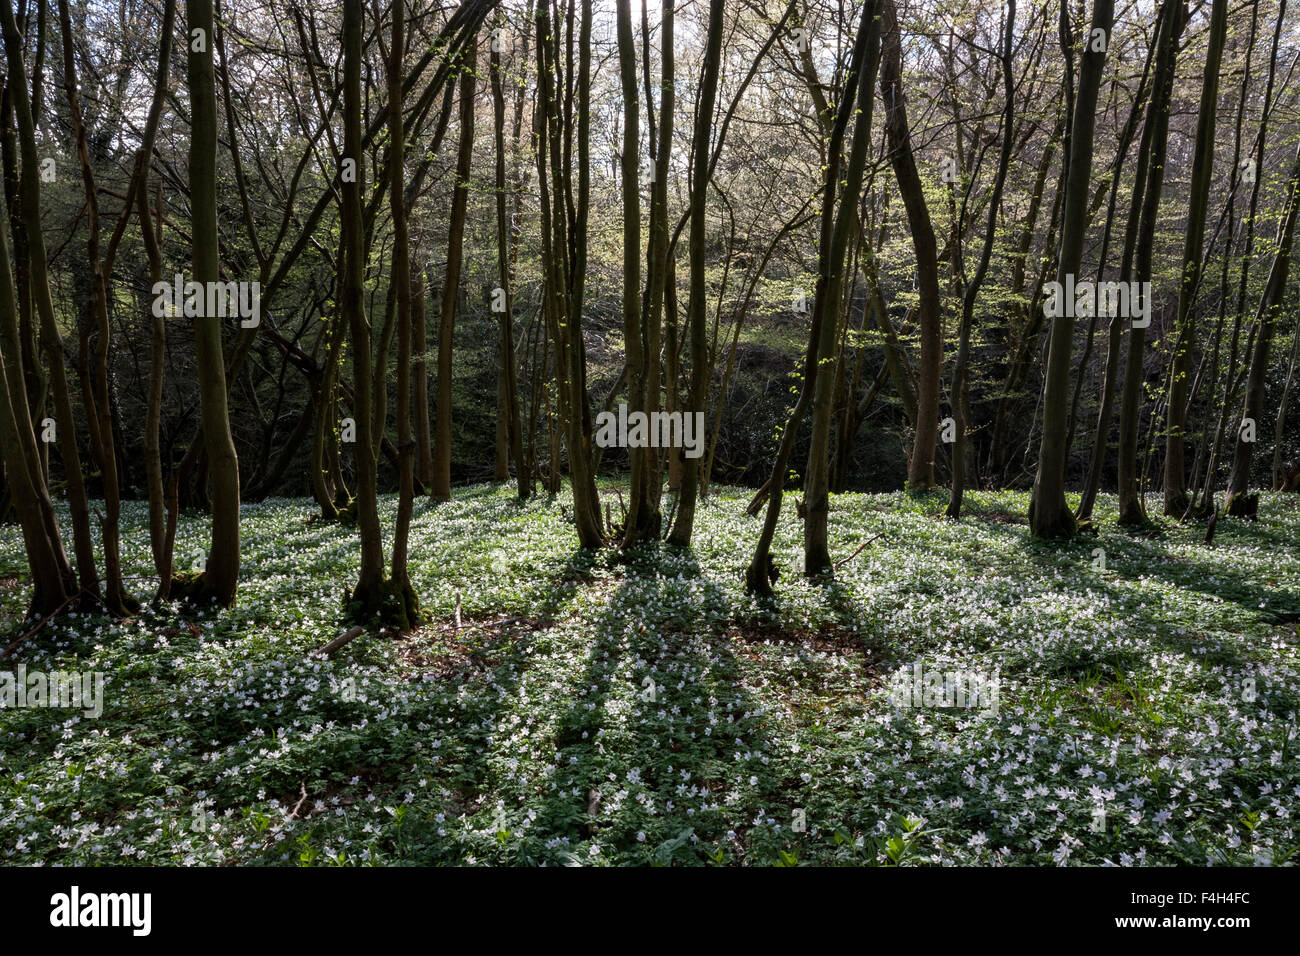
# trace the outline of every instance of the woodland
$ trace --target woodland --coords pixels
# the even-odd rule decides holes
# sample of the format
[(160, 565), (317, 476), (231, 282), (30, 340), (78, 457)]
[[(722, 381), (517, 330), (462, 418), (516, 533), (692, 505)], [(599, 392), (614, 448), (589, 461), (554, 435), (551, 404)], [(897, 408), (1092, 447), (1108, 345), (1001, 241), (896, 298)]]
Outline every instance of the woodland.
[[(1282, 0), (340, 0), (3, 0), (0, 25), (0, 864), (376, 865), (1254, 865), (1293, 862), (1300, 680), (1300, 276), (1291, 276), (1300, 199), (1300, 12)], [(69, 705), (58, 675), (95, 675), (103, 696)]]

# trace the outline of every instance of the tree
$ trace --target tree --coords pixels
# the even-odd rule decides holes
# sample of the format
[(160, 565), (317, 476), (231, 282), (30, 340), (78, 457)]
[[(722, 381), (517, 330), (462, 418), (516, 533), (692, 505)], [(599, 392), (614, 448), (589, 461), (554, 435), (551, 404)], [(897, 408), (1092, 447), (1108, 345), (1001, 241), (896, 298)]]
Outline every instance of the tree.
[(1227, 0), (1212, 0), (1208, 38), (1202, 76), (1202, 84), (1188, 200), (1188, 217), (1179, 290), (1177, 328), (1167, 406), (1168, 421), (1164, 468), (1164, 514), (1180, 518), (1187, 512), (1189, 504), (1184, 457), (1184, 436), (1191, 371), (1191, 356), (1196, 327), (1195, 314), (1202, 270), (1203, 248), (1210, 184), (1214, 161), (1220, 66), (1227, 27)]
[[(880, 58), (880, 23), (877, 3), (869, 2), (864, 5), (864, 21), (859, 29), (866, 39), (865, 59), (856, 78), (854, 131), (841, 178), (835, 183), (839, 193), (827, 192), (833, 207), (823, 210), (823, 219), (834, 222), (829, 244), (819, 258), (819, 272), (813, 307), (823, 311), (817, 322), (816, 354), (819, 364), (826, 365), (833, 361), (839, 312), (844, 290), (844, 273), (850, 237), (859, 231), (858, 211), (871, 132), (873, 108), (872, 93)], [(829, 505), (829, 444), (835, 381), (828, 367), (818, 369), (812, 387), (812, 434), (805, 480), (804, 513), (805, 574), (812, 577), (833, 571), (827, 536)], [(847, 101), (851, 93), (846, 89), (844, 96)]]
[(1300, 146), (1297, 151), (1289, 176), (1283, 217), (1276, 236), (1276, 250), (1255, 319), (1258, 330), (1250, 363), (1248, 380), (1224, 510), (1230, 514), (1241, 515), (1251, 512), (1244, 497), (1250, 485), (1256, 430), (1262, 427), (1266, 381), (1272, 343), (1289, 274), (1291, 254), (1300, 207)]
[(916, 273), (919, 296), (917, 321), (920, 328), (920, 358), (916, 391), (917, 411), (914, 438), (908, 466), (908, 489), (914, 493), (924, 493), (934, 488), (942, 350), (942, 330), (938, 254), (934, 231), (912, 147), (902, 75), (901, 33), (898, 27), (896, 0), (884, 0), (882, 22), (883, 33), (880, 72), (880, 93), (885, 110), (885, 126), (891, 162), (908, 218), (916, 260)]
[[(226, 608), (235, 601), (240, 565), (240, 482), (238, 458), (230, 428), (221, 324), (217, 316), (198, 316), (195, 320), (195, 339), (200, 393), (203, 440), (211, 486), (211, 545), (201, 577), (183, 593), (195, 602), (213, 601)], [(213, 0), (189, 0), (186, 7), (188, 47), (187, 62), (191, 120), (189, 180), (191, 201), (193, 281), (205, 289), (220, 281), (217, 194), (217, 121), (213, 55)]]
[(387, 67), (389, 147), (388, 167), (390, 208), (394, 233), (391, 283), (395, 288), (397, 316), (397, 425), (399, 500), (394, 533), (390, 581), (392, 592), (400, 609), (396, 614), (397, 624), (405, 630), (419, 619), (420, 601), (410, 581), (407, 566), (408, 538), (413, 509), (415, 470), (415, 445), (411, 428), (411, 409), (412, 285), (406, 208), (404, 148), (405, 144), (402, 87), (404, 57), (406, 50), (405, 25), (407, 17), (403, 0), (393, 0), (392, 29)]
[(45, 482), (23, 381), (17, 321), (17, 308), (7, 240), (0, 229), (0, 458), (22, 531), (33, 587), (29, 613), (33, 616), (48, 616), (66, 606), (78, 593), (76, 576), (67, 558), (50, 494)]
[[(1082, 255), (1093, 152), (1096, 105), (1113, 21), (1113, 0), (1095, 0), (1090, 32), (1085, 38), (1070, 139), (1069, 167), (1064, 192), (1060, 243), (1057, 256), (1056, 281), (1062, 286), (1078, 272)], [(1075, 519), (1065, 500), (1065, 479), (1069, 380), (1073, 325), (1071, 310), (1064, 309), (1052, 319), (1043, 406), (1043, 423), (1038, 466), (1030, 508), (1031, 530), (1036, 537), (1070, 536), (1075, 532)]]
[[(590, 204), (591, 1), (583, 0), (577, 20), (577, 69), (574, 64), (574, 14), (568, 16), (566, 54), (561, 60), (561, 29), (552, 30), (548, 4), (537, 5), (538, 69), (537, 114), (534, 125), (539, 184), (543, 270), (543, 309), (553, 347), (558, 417), (568, 456), (574, 516), (580, 547), (597, 548), (605, 543), (592, 460), (592, 427), (587, 385), (587, 367), (582, 320), (588, 253), (587, 229)], [(573, 188), (571, 168), (564, 163), (571, 147), (565, 133), (571, 123), (576, 136), (577, 185)], [(558, 446), (553, 446), (552, 475), (558, 475)], [(573, 97), (558, 95), (571, 81)]]
[[(777, 573), (770, 550), (781, 508), (786, 471), (794, 440), (816, 392), (825, 324), (832, 321), (838, 309), (838, 286), (847, 236), (847, 217), (852, 215), (861, 181), (861, 165), (869, 133), (869, 102), (880, 59), (881, 32), (886, 28), (877, 3), (865, 3), (828, 141), (823, 182), (818, 272), (807, 348), (803, 365), (803, 379), (796, 403), (785, 423), (767, 487), (768, 501), (763, 525), (746, 573), (746, 586), (749, 591), (770, 596)], [(855, 127), (853, 144), (857, 156), (849, 158), (857, 179), (837, 217), (840, 198), (843, 143), (851, 117), (855, 114), (868, 117), (868, 121)], [(813, 570), (808, 563), (808, 538), (805, 542), (805, 570), (820, 574), (829, 559), (822, 560)]]
[[(1167, 0), (1168, 11), (1160, 16), (1158, 49), (1153, 77), (1152, 97), (1139, 155), (1139, 166), (1147, 171), (1136, 243), (1134, 275), (1140, 283), (1151, 279), (1155, 225), (1162, 192), (1177, 42), (1186, 21), (1178, 0)], [(1129, 323), (1129, 338), (1120, 412), (1118, 477), (1119, 487), (1119, 524), (1136, 528), (1147, 523), (1137, 459), (1139, 413), (1144, 373), (1145, 326)]]
[(59, 446), (63, 461), (74, 534), (74, 548), (82, 604), (87, 608), (97, 606), (100, 590), (90, 532), (88, 502), (76, 439), (76, 423), (68, 391), (62, 344), (50, 291), (46, 248), (41, 223), (40, 166), (35, 137), (32, 105), (26, 88), (22, 44), (11, 5), (5, 3), (0, 13), (10, 77), (5, 89), (11, 100), (19, 135), (20, 155), (20, 200), (25, 237), (29, 254), (29, 281), (39, 320), (41, 345), (45, 358), (55, 410), (56, 433), (63, 436)]
[(437, 407), (432, 496), (436, 500), (445, 501), (451, 498), (451, 469), (453, 357), (453, 342), (462, 267), (466, 217), (473, 150), (477, 55), (476, 44), (470, 43), (464, 51), (459, 67), (460, 131), (452, 206), (448, 225), (447, 258), (442, 289), (439, 325)]
[[(629, 411), (646, 412), (651, 388), (657, 392), (658, 383), (649, 381), (647, 350), (641, 312), (641, 219), (639, 179), (640, 173), (640, 121), (636, 69), (636, 51), (632, 27), (630, 0), (617, 0), (616, 9), (620, 77), (623, 100), (623, 134), (620, 157), (621, 184), (623, 204), (623, 287), (622, 306), (630, 401)], [(658, 536), (657, 514), (653, 509), (649, 484), (653, 470), (648, 459), (652, 453), (648, 447), (629, 448), (630, 470), (630, 492), (623, 542), (629, 545)]]
[(372, 433), (371, 332), (364, 305), (363, 221), (361, 199), (365, 173), (365, 155), (361, 142), (361, 66), (363, 47), (363, 5), (361, 0), (344, 0), (342, 28), (343, 62), (343, 108), (344, 142), (339, 186), (342, 195), (341, 308), (350, 331), (353, 360), (353, 407), (355, 418), (356, 517), (361, 549), (359, 577), (349, 599), (362, 617), (382, 614), (386, 595), (381, 531), (377, 508), (377, 463)]
[[(707, 346), (707, 293), (705, 272), (706, 208), (709, 174), (710, 142), (720, 66), (723, 25), (723, 0), (710, 0), (708, 26), (692, 147), (689, 250), (689, 296), (687, 324), (692, 365), (689, 392), (682, 414), (704, 413), (712, 373)], [(698, 457), (684, 459), (676, 516), (668, 541), (681, 545), (690, 545), (700, 484), (700, 463)]]
[(494, 109), (496, 172), (495, 192), (498, 247), (498, 279), (502, 297), (499, 317), (500, 327), (500, 365), (499, 369), (497, 470), (494, 476), (499, 480), (509, 476), (501, 473), (501, 465), (507, 451), (515, 466), (519, 499), (524, 500), (532, 494), (532, 480), (524, 461), (513, 326), (513, 289), (511, 259), (511, 232), (507, 207), (506, 161), (505, 150), (505, 106), (501, 75), (500, 41), (495, 36), (490, 49), (490, 77)]
[[(1001, 199), (1013, 148), (1014, 86), (1012, 54), (1014, 46), (1015, 0), (1008, 0), (1003, 27), (1003, 41), (1000, 68), (1003, 82), (1004, 104), (1001, 129), (1001, 146), (988, 205), (988, 216), (980, 258), (974, 274), (963, 291), (958, 352), (954, 369), (953, 400), (955, 439), (952, 455), (952, 480), (950, 500), (946, 513), (948, 518), (956, 520), (960, 515), (965, 483), (966, 433), (967, 428), (966, 399), (971, 330), (976, 301), (991, 260)], [(957, 252), (960, 257), (960, 239)]]

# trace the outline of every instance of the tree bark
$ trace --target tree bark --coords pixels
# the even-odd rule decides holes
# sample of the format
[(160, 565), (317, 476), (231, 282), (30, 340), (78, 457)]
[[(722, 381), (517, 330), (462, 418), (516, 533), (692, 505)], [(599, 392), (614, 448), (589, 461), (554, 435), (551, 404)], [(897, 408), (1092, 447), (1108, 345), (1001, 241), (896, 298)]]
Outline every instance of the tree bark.
[(88, 607), (97, 603), (100, 591), (89, 522), (89, 509), (76, 438), (77, 432), (67, 382), (62, 343), (49, 286), (46, 249), (41, 224), (39, 159), (36, 145), (32, 110), (26, 87), (21, 39), (10, 4), (4, 4), (0, 10), (10, 77), (18, 81), (7, 84), (19, 133), (20, 157), (20, 204), (29, 253), (30, 283), (40, 327), (41, 346), (45, 355), (55, 409), (56, 433), (62, 436), (59, 445), (63, 461), (74, 534), (74, 548), (83, 604)]
[[(238, 459), (230, 428), (220, 320), (215, 316), (196, 317), (195, 336), (203, 436), (212, 491), (211, 545), (203, 574), (189, 597), (198, 602), (212, 600), (226, 608), (235, 601), (240, 565), (240, 492)], [(192, 128), (189, 171), (192, 214), (192, 239), (193, 281), (203, 284), (220, 281), (217, 217), (217, 122), (213, 52), (213, 0), (191, 0), (187, 1), (188, 73)]]
[(1002, 142), (988, 207), (988, 216), (980, 259), (975, 272), (963, 293), (958, 352), (955, 365), (953, 387), (953, 407), (955, 431), (955, 441), (952, 453), (952, 475), (950, 499), (945, 515), (954, 521), (960, 517), (965, 484), (966, 434), (968, 423), (966, 398), (971, 331), (976, 301), (991, 260), (1002, 193), (1010, 162), (1014, 135), (1014, 85), (1012, 56), (1014, 47), (1015, 0), (1007, 0), (1003, 36), (1001, 69), (1005, 102), (1001, 128)]
[(1164, 514), (1181, 518), (1188, 508), (1184, 454), (1190, 366), (1196, 327), (1196, 301), (1202, 269), (1203, 245), (1211, 177), (1213, 169), (1220, 66), (1227, 29), (1227, 0), (1212, 0), (1208, 41), (1205, 57), (1188, 201), (1188, 216), (1179, 293), (1176, 336), (1167, 406), (1167, 427), (1164, 469)]
[[(687, 319), (692, 369), (688, 396), (682, 416), (704, 413), (712, 371), (708, 356), (706, 323), (707, 295), (705, 272), (706, 204), (709, 179), (710, 140), (720, 67), (723, 26), (723, 0), (709, 0), (709, 19), (693, 143), (689, 251), (690, 273), (690, 294)], [(700, 459), (684, 457), (676, 517), (668, 540), (677, 545), (689, 545), (692, 537), (699, 489)]]
[(460, 66), (460, 133), (452, 207), (449, 220), (447, 262), (442, 290), (439, 331), (436, 434), (435, 438), (432, 498), (446, 502), (451, 496), (452, 393), (454, 329), (460, 286), (469, 180), (473, 153), (475, 91), (476, 87), (477, 47), (472, 42), (465, 51)]
[[(1178, 38), (1185, 24), (1180, 0), (1165, 0), (1170, 12), (1161, 16), (1161, 38), (1153, 77), (1152, 98), (1147, 119), (1150, 135), (1144, 130), (1142, 149), (1145, 155), (1138, 160), (1148, 168), (1136, 247), (1134, 274), (1138, 282), (1151, 281), (1155, 226), (1163, 185), (1171, 97)], [(1141, 526), (1147, 522), (1137, 457), (1139, 414), (1144, 371), (1145, 328), (1130, 324), (1127, 356), (1120, 411), (1118, 480), (1119, 488), (1119, 524), (1126, 526)]]
[(935, 488), (935, 461), (938, 433), (938, 418), (943, 345), (938, 256), (935, 235), (912, 148), (903, 82), (901, 40), (895, 0), (884, 0), (882, 23), (882, 46), (880, 70), (880, 93), (885, 109), (885, 126), (891, 161), (908, 217), (915, 254), (919, 302), (917, 319), (920, 330), (920, 356), (917, 387), (917, 413), (913, 445), (908, 466), (908, 489), (914, 493), (923, 493)]
[[(1113, 0), (1095, 0), (1090, 34), (1086, 36), (1070, 138), (1069, 166), (1065, 188), (1056, 281), (1062, 285), (1078, 271), (1082, 255), (1093, 152), (1093, 137), (1097, 100), (1113, 21)], [(1065, 500), (1065, 477), (1070, 365), (1074, 319), (1062, 308), (1062, 315), (1055, 316), (1051, 324), (1038, 469), (1030, 507), (1031, 530), (1035, 537), (1069, 536), (1075, 532), (1075, 519)], [(1093, 39), (1102, 37), (1101, 50)]]

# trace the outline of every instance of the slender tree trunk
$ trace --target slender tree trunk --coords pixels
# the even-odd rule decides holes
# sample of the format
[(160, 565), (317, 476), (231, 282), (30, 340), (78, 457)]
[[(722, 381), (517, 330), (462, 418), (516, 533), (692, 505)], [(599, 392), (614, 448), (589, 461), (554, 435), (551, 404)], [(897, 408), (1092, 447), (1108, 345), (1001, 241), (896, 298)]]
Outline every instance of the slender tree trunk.
[[(240, 491), (238, 459), (230, 429), (220, 320), (214, 316), (196, 317), (195, 336), (204, 444), (212, 490), (211, 546), (204, 571), (191, 596), (198, 601), (212, 600), (226, 608), (235, 602), (240, 563)], [(191, 195), (193, 280), (203, 285), (220, 280), (217, 216), (217, 121), (213, 56), (213, 0), (187, 0), (188, 70), (192, 131), (190, 147), (190, 191)]]
[(343, 166), (340, 185), (342, 194), (341, 307), (350, 329), (353, 364), (353, 408), (356, 436), (354, 447), (357, 492), (355, 502), (361, 549), (359, 577), (351, 596), (358, 617), (381, 614), (385, 588), (382, 537), (377, 508), (377, 465), (373, 433), (371, 332), (364, 305), (363, 218), (361, 200), (364, 183), (365, 152), (361, 141), (361, 63), (363, 54), (364, 12), (362, 0), (344, 0), (342, 24), (344, 123)]
[[(157, 596), (164, 600), (169, 599), (173, 580), (173, 552), (168, 532), (167, 503), (160, 443), (161, 422), (164, 392), (166, 349), (166, 315), (161, 308), (151, 308), (150, 365), (144, 436), (146, 477), (148, 497), (150, 546), (158, 581)], [(175, 0), (165, 0), (160, 36), (158, 66), (155, 75), (153, 100), (140, 149), (136, 153), (133, 180), (137, 217), (148, 262), (150, 291), (163, 281), (161, 189), (157, 196), (158, 216), (150, 217), (148, 183), (153, 145), (167, 90), (176, 10)]]
[(427, 494), (431, 488), (434, 464), (432, 449), (428, 386), (428, 355), (426, 303), (423, 271), (414, 274), (412, 297), (412, 317), (414, 364), (414, 393), (415, 433), (417, 445), (417, 473), (420, 484)]
[(941, 366), (943, 349), (938, 256), (934, 231), (911, 143), (902, 73), (901, 37), (895, 0), (884, 0), (882, 27), (883, 35), (880, 71), (880, 93), (885, 109), (885, 126), (891, 161), (908, 217), (915, 254), (919, 301), (917, 321), (920, 328), (920, 361), (917, 386), (917, 411), (913, 445), (908, 466), (908, 489), (914, 493), (924, 493), (936, 487), (934, 465), (937, 445)]
[(507, 457), (514, 461), (519, 499), (524, 501), (531, 493), (532, 484), (523, 455), (522, 432), (518, 393), (518, 380), (513, 327), (514, 320), (513, 285), (511, 271), (511, 228), (507, 208), (507, 191), (505, 141), (505, 106), (501, 75), (500, 51), (495, 42), (490, 52), (490, 71), (495, 123), (496, 183), (496, 207), (498, 242), (498, 278), (503, 295), (500, 323), (497, 463), (495, 473), (497, 480), (508, 479), (508, 467), (502, 468)]
[[(1056, 280), (1063, 287), (1078, 271), (1082, 255), (1093, 154), (1093, 136), (1097, 101), (1113, 19), (1113, 0), (1095, 0), (1090, 34), (1085, 39), (1070, 140), (1069, 167), (1065, 188)], [(1043, 426), (1038, 467), (1030, 508), (1032, 533), (1037, 537), (1070, 536), (1075, 530), (1075, 519), (1065, 500), (1065, 479), (1071, 346), (1073, 335), (1073, 319), (1064, 308), (1052, 321), (1044, 400)]]
[[(707, 294), (705, 271), (706, 208), (709, 174), (710, 140), (720, 67), (723, 26), (723, 0), (709, 0), (709, 19), (693, 145), (690, 222), (690, 296), (687, 322), (692, 366), (689, 393), (682, 416), (705, 412), (712, 369), (708, 359), (706, 322)], [(683, 459), (681, 484), (675, 521), (669, 540), (677, 545), (690, 545), (699, 490), (700, 461), (698, 457), (687, 457)]]
[(395, 615), (397, 625), (404, 631), (416, 625), (420, 615), (420, 601), (409, 579), (407, 564), (409, 532), (413, 511), (415, 475), (415, 446), (411, 429), (411, 388), (412, 288), (405, 190), (405, 141), (402, 88), (405, 41), (406, 12), (404, 0), (395, 0), (392, 10), (392, 28), (388, 63), (389, 195), (394, 237), (391, 282), (396, 288), (397, 336), (398, 340), (396, 422), (398, 453), (399, 499), (394, 531), (390, 580), (394, 597), (400, 608)]
[(469, 180), (473, 153), (477, 52), (476, 44), (470, 43), (460, 65), (460, 134), (452, 208), (449, 221), (447, 263), (442, 291), (439, 329), (437, 411), (432, 497), (440, 501), (451, 500), (452, 391), (454, 330), (460, 287)]
[[(639, 184), (640, 168), (640, 120), (636, 68), (636, 49), (633, 35), (630, 0), (616, 0), (617, 39), (623, 107), (623, 125), (620, 162), (623, 220), (623, 278), (622, 307), (630, 412), (645, 412), (650, 384), (647, 379), (647, 361), (641, 312), (641, 217)], [(657, 530), (645, 527), (644, 516), (648, 509), (649, 490), (647, 486), (649, 448), (629, 447), (630, 492), (623, 538), (624, 546), (631, 546), (648, 537), (657, 536)]]
[(950, 499), (945, 515), (954, 521), (960, 517), (965, 481), (966, 435), (968, 420), (966, 399), (971, 330), (976, 302), (991, 260), (1002, 193), (1011, 157), (1014, 135), (1014, 83), (1012, 58), (1014, 46), (1015, 0), (1008, 0), (1005, 15), (1001, 69), (1005, 101), (1001, 129), (1002, 143), (988, 206), (988, 217), (979, 263), (963, 294), (958, 353), (955, 365), (953, 389), (955, 440), (952, 455), (952, 479)]
[[(832, 315), (838, 301), (831, 278), (839, 271), (832, 258), (832, 247), (838, 231), (834, 216), (841, 179), (841, 153), (849, 121), (855, 110), (863, 110), (863, 98), (870, 97), (876, 66), (867, 72), (868, 64), (878, 62), (882, 28), (879, 7), (875, 2), (864, 5), (844, 85), (828, 139), (823, 183), (819, 249), (819, 268), (801, 388), (793, 410), (785, 423), (767, 487), (768, 499), (764, 522), (746, 573), (747, 591), (770, 596), (777, 573), (770, 551), (780, 513), (788, 464), (796, 435), (812, 401), (818, 382), (823, 323)], [(856, 141), (865, 127), (854, 128)]]
[[(1108, 324), (1107, 349), (1101, 392), (1100, 405), (1094, 435), (1090, 465), (1076, 515), (1078, 522), (1090, 522), (1100, 484), (1114, 418), (1114, 402), (1118, 386), (1124, 327), (1124, 317), (1112, 316)], [(1126, 169), (1128, 152), (1150, 95), (1150, 71), (1160, 48), (1161, 24), (1172, 12), (1166, 5), (1158, 14), (1155, 33), (1149, 47), (1142, 77), (1125, 125), (1113, 169), (1106, 223), (1098, 263), (1097, 282), (1104, 278), (1114, 213), (1119, 197), (1121, 179)], [(1156, 126), (1149, 122), (1145, 125), (1134, 172), (1119, 273), (1119, 282), (1126, 285), (1131, 279), (1149, 166), (1151, 137)]]
[[(576, 40), (578, 59), (574, 74), (575, 14), (570, 6), (565, 29), (552, 31), (548, 4), (540, 3), (536, 12), (539, 60), (536, 135), (544, 267), (543, 306), (554, 351), (556, 419), (567, 450), (576, 530), (581, 548), (597, 548), (605, 542), (592, 462), (592, 430), (586, 380), (586, 359), (581, 328), (587, 263), (587, 229), (590, 187), (590, 160), (589, 143), (592, 3), (583, 0)], [(552, 436), (553, 492), (558, 490), (559, 434)], [(563, 32), (568, 51), (562, 67), (559, 54)], [(570, 130), (577, 132), (577, 157), (573, 157)], [(575, 159), (578, 182), (576, 192), (571, 185)]]
[[(822, 217), (834, 220), (829, 245), (819, 259), (819, 271), (813, 307), (821, 313), (814, 321), (818, 334), (814, 352), (819, 365), (833, 358), (844, 283), (844, 271), (850, 237), (861, 232), (857, 218), (867, 154), (869, 149), (873, 111), (873, 91), (880, 62), (880, 35), (879, 4), (871, 1), (865, 5), (860, 29), (867, 47), (857, 62), (856, 90), (843, 92), (846, 101), (856, 94), (854, 129), (844, 169), (825, 198), (828, 202)], [(805, 574), (811, 578), (832, 572), (827, 529), (829, 509), (829, 446), (835, 379), (828, 368), (819, 370), (812, 386), (812, 431), (804, 486), (804, 530)]]
[[(668, 207), (668, 184), (676, 119), (675, 35), (675, 0), (661, 0), (660, 87), (658, 125), (651, 139), (654, 164), (654, 178), (650, 190), (646, 302), (644, 321), (644, 409), (650, 416), (659, 411), (661, 404), (661, 354), (667, 285), (671, 273)], [(644, 488), (641, 527), (656, 538), (661, 532), (664, 461), (676, 459), (673, 450), (646, 449), (642, 481)], [(649, 65), (649, 25), (645, 29), (647, 85)], [(654, 120), (653, 104), (647, 89), (647, 114)], [(643, 22), (649, 17), (643, 0)]]
[[(334, 479), (333, 463), (336, 459), (335, 446), (337, 422), (337, 377), (343, 341), (346, 334), (345, 319), (340, 309), (328, 320), (324, 331), (326, 356), (316, 387), (315, 405), (316, 415), (311, 456), (311, 486), (323, 520), (329, 521), (339, 520), (340, 508), (347, 505), (346, 489), (340, 487)], [(344, 497), (340, 503), (340, 492)]]
[[(1261, 174), (1267, 140), (1269, 116), (1274, 102), (1273, 94), (1278, 60), (1278, 52), (1286, 15), (1286, 0), (1280, 1), (1271, 44), (1267, 78), (1260, 123), (1254, 146), (1254, 155), (1251, 168), (1254, 174), (1247, 214), (1244, 219), (1245, 239), (1241, 256), (1233, 316), (1229, 369), (1203, 492), (1202, 509), (1211, 513), (1211, 538), (1214, 519), (1213, 500), (1219, 462), (1227, 432), (1229, 418), (1236, 406), (1236, 395), (1241, 382), (1237, 369), (1239, 354), (1239, 338), (1254, 251), (1256, 216), (1263, 178)], [(1246, 353), (1252, 354), (1257, 328), (1253, 324), (1247, 338)], [(1249, 72), (1243, 76), (1242, 104), (1248, 94)]]
[(90, 271), (91, 290), (88, 308), (94, 334), (92, 355), (83, 354), (89, 387), (85, 392), (86, 412), (92, 438), (91, 446), (99, 465), (104, 496), (105, 513), (100, 521), (104, 560), (104, 597), (109, 610), (122, 615), (139, 606), (125, 591), (122, 580), (120, 546), (120, 497), (117, 456), (111, 417), (108, 362), (110, 335), (106, 265), (101, 256), (98, 194), (79, 97), (73, 32), (67, 0), (59, 0), (59, 15), (62, 38), (64, 83), (84, 187), (87, 228), (87, 253)]
[(1284, 429), (1289, 407), (1289, 400), (1296, 374), (1297, 366), (1300, 361), (1300, 326), (1293, 330), (1292, 350), (1280, 400), (1274, 430), (1274, 453), (1272, 467), (1272, 489), (1282, 491), (1286, 483), (1282, 470), (1282, 450), (1284, 439)]
[(1227, 0), (1212, 0), (1208, 42), (1203, 67), (1202, 85), (1188, 201), (1188, 214), (1178, 304), (1178, 319), (1167, 407), (1166, 451), (1164, 465), (1164, 514), (1181, 518), (1188, 509), (1184, 452), (1191, 356), (1196, 328), (1196, 300), (1202, 270), (1203, 244), (1211, 178), (1213, 169), (1220, 66), (1227, 29)]
[[(1012, 315), (1023, 314), (1023, 321), (1018, 329), (1012, 330), (1009, 323), (1005, 333), (1010, 347), (1011, 359), (1007, 366), (994, 415), (989, 457), (989, 470), (996, 481), (1007, 471), (1013, 405), (1020, 397), (1043, 316), (1042, 310), (1032, 305), (1026, 308), (1011, 310)], [(1025, 291), (1026, 265), (1033, 246), (1034, 234), (1049, 173), (1052, 167), (1056, 146), (1064, 130), (1064, 109), (1059, 109), (1056, 124), (1042, 152), (1031, 191), (1027, 215), (1021, 227), (1017, 251), (1012, 263), (1011, 289), (1017, 296)], [(1051, 203), (1046, 248), (1050, 250), (1059, 215), (1059, 181)]]
[(9, 491), (22, 531), (33, 588), (30, 615), (44, 617), (66, 605), (78, 593), (77, 580), (66, 555), (50, 495), (45, 482), (22, 375), (21, 350), (18, 337), (17, 306), (6, 237), (0, 229), (0, 452)]
[(41, 343), (46, 359), (55, 411), (56, 426), (64, 468), (74, 532), (74, 548), (83, 603), (89, 606), (98, 601), (99, 586), (89, 522), (89, 509), (76, 438), (76, 425), (67, 384), (62, 344), (49, 287), (46, 249), (41, 224), (39, 159), (37, 152), (32, 111), (25, 83), (22, 43), (10, 3), (0, 7), (10, 77), (17, 80), (7, 84), (19, 133), (20, 155), (20, 202), (29, 255), (31, 289), (39, 319)]
[[(1170, 12), (1161, 16), (1161, 36), (1153, 79), (1152, 97), (1147, 122), (1150, 126), (1150, 136), (1144, 131), (1143, 150), (1147, 155), (1139, 160), (1148, 169), (1136, 246), (1134, 275), (1139, 282), (1150, 281), (1152, 273), (1152, 251), (1157, 214), (1162, 192), (1171, 97), (1178, 38), (1185, 26), (1180, 0), (1166, 0)], [(1119, 524), (1138, 527), (1147, 521), (1137, 457), (1140, 404), (1144, 375), (1145, 327), (1130, 324), (1128, 349), (1120, 411), (1118, 481), (1119, 487)]]
[(1258, 331), (1251, 360), (1241, 423), (1238, 429), (1233, 466), (1229, 482), (1226, 510), (1231, 514), (1247, 514), (1242, 498), (1250, 487), (1256, 433), (1263, 421), (1265, 390), (1271, 347), (1289, 274), (1291, 254), (1300, 202), (1300, 146), (1298, 148), (1289, 179), (1284, 216), (1277, 233), (1277, 249), (1256, 316)]

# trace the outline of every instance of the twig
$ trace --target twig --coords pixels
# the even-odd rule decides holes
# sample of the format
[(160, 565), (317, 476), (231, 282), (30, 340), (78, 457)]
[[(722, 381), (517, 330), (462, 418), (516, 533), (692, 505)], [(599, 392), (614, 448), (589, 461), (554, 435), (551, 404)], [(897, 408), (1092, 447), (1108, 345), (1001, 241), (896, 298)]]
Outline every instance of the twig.
[(18, 646), (32, 637), (47, 623), (60, 613), (65, 608), (75, 600), (81, 597), (81, 593), (71, 596), (34, 626), (30, 631), (16, 639), (0, 651), (0, 660), (8, 657)]
[(288, 816), (288, 819), (295, 819), (299, 810), (307, 798), (307, 792), (305, 786), (305, 780), (300, 784), (301, 788), (301, 795), (299, 800), (291, 812)]
[(833, 565), (834, 569), (837, 570), (855, 557), (865, 549), (872, 542), (883, 536), (884, 532), (882, 532), (861, 543), (857, 549), (850, 555)]
[(311, 656), (320, 656), (329, 657), (347, 644), (366, 633), (365, 628), (360, 626), (354, 626), (322, 647), (312, 652)]

